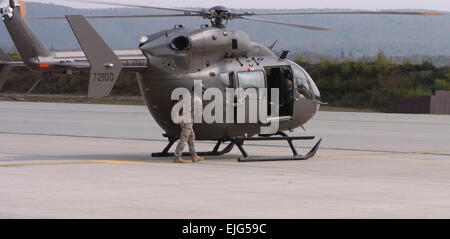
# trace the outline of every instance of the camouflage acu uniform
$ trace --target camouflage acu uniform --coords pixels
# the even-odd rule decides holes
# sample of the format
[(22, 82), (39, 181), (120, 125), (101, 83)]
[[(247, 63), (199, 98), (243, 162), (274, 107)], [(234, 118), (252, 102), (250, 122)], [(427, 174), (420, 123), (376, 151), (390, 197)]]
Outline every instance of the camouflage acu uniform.
[(191, 104), (191, 114), (189, 115), (190, 119), (191, 119), (189, 123), (185, 122), (184, 120), (180, 120), (181, 132), (179, 142), (177, 146), (175, 151), (175, 155), (176, 157), (180, 157), (182, 153), (186, 143), (187, 142), (189, 147), (189, 151), (192, 157), (196, 156), (195, 148), (194, 147), (195, 133), (193, 129), (194, 113), (194, 106), (200, 102), (201, 105), (201, 99), (197, 97), (193, 97)]
[(182, 153), (186, 143), (187, 142), (189, 147), (189, 151), (191, 155), (192, 156), (196, 155), (195, 149), (194, 146), (195, 134), (193, 128), (193, 123), (187, 123), (181, 122), (180, 125), (182, 130), (180, 136), (179, 142), (175, 151), (175, 156), (180, 157)]

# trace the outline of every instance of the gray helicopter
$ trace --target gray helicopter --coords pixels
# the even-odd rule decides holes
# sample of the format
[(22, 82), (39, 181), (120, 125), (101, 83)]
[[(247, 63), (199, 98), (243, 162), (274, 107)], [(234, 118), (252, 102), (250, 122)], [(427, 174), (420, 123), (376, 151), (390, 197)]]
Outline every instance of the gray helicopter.
[[(332, 31), (330, 29), (262, 19), (252, 16), (276, 15), (350, 14), (443, 15), (439, 13), (415, 12), (369, 12), (297, 12), (275, 13), (234, 12), (223, 6), (217, 6), (207, 10), (182, 9), (84, 0), (66, 0), (72, 2), (92, 3), (114, 6), (144, 8), (179, 12), (174, 14), (115, 16), (95, 16), (67, 15), (63, 17), (40, 17), (44, 19), (67, 19), (82, 49), (82, 52), (50, 52), (31, 30), (21, 15), (21, 6), (10, 0), (8, 6), (0, 10), (5, 25), (24, 62), (12, 62), (5, 53), (0, 54), (0, 90), (12, 67), (25, 66), (34, 71), (70, 74), (74, 71), (90, 71), (89, 89), (88, 96), (93, 98), (108, 96), (121, 72), (135, 72), (142, 95), (151, 114), (155, 120), (164, 131), (169, 143), (163, 152), (152, 154), (156, 157), (172, 156), (169, 150), (178, 139), (180, 127), (172, 121), (171, 111), (176, 101), (171, 100), (171, 93), (178, 88), (193, 89), (195, 81), (201, 81), (202, 92), (213, 87), (224, 92), (228, 89), (256, 88), (277, 89), (279, 93), (275, 99), (270, 93), (266, 95), (267, 109), (271, 112), (271, 103), (276, 100), (277, 104), (277, 117), (268, 121), (278, 121), (278, 131), (271, 134), (262, 134), (261, 127), (269, 123), (265, 121), (250, 122), (246, 116), (246, 122), (220, 123), (198, 123), (194, 125), (197, 139), (218, 142), (212, 151), (199, 153), (199, 155), (220, 155), (228, 153), (237, 145), (243, 156), (238, 161), (291, 160), (302, 160), (312, 158), (318, 150), (321, 138), (306, 156), (298, 154), (292, 142), (296, 140), (313, 140), (314, 136), (288, 136), (285, 132), (301, 127), (313, 118), (322, 103), (319, 90), (313, 80), (303, 68), (287, 58), (287, 50), (280, 56), (276, 56), (272, 49), (274, 45), (267, 47), (251, 39), (247, 33), (226, 28), (227, 24), (230, 20), (238, 19), (276, 24), (317, 31)], [(144, 36), (140, 41), (138, 50), (111, 50), (85, 18), (153, 18), (155, 17), (201, 17), (209, 21), (210, 26), (206, 24), (196, 29), (190, 29), (181, 25), (174, 26), (174, 28)], [(249, 157), (244, 148), (244, 143), (248, 141), (278, 140), (287, 141), (294, 156), (284, 157)], [(237, 97), (231, 102), (225, 100), (223, 104), (232, 105), (236, 111), (243, 106), (247, 115), (250, 111), (249, 99)], [(220, 146), (224, 143), (229, 144), (221, 150)]]

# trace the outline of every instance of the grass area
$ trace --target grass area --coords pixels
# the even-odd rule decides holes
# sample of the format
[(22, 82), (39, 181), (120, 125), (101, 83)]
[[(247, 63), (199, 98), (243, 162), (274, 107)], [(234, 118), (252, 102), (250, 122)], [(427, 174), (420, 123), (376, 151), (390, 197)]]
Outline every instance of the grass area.
[[(145, 105), (144, 101), (142, 97), (134, 96), (111, 96), (103, 98), (95, 99), (91, 99), (86, 96), (76, 95), (31, 95), (22, 101), (24, 102), (36, 102), (59, 103), (70, 103), (93, 104), (98, 104), (121, 105)], [(346, 112), (376, 112), (369, 109), (359, 109), (339, 107), (334, 107), (326, 105), (327, 106), (321, 106), (320, 111)], [(24, 94), (0, 94), (0, 101), (17, 101), (17, 99), (13, 99), (13, 97), (22, 98)]]

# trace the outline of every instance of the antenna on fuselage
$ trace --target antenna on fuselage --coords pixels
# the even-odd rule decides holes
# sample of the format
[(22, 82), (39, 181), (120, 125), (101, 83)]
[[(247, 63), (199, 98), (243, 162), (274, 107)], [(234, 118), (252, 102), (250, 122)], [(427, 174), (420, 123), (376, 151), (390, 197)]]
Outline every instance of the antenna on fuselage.
[(279, 59), (279, 60), (283, 60), (287, 58), (287, 57), (290, 52), (291, 51), (285, 50), (283, 50), (281, 55)]

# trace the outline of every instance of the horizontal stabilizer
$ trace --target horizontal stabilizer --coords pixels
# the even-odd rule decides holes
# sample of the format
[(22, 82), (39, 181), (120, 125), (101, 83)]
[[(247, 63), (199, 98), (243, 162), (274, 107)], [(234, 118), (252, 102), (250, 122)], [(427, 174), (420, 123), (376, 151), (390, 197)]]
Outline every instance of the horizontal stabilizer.
[[(8, 64), (13, 61), (12, 60), (4, 51), (0, 49), (0, 91), (1, 91), (11, 71), (13, 66)], [(6, 64), (1, 64), (4, 63)]]
[(109, 96), (122, 69), (122, 62), (99, 35), (92, 27), (82, 15), (67, 15), (66, 17), (75, 35), (91, 66), (91, 70), (88, 97), (94, 98)]

